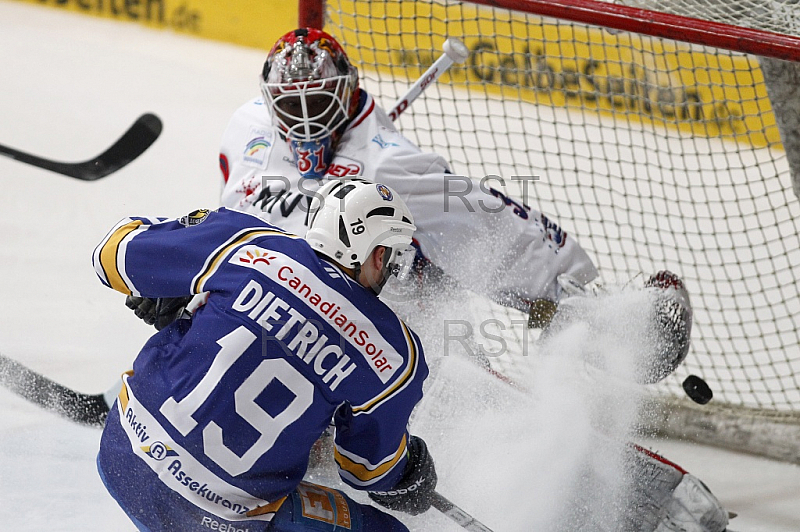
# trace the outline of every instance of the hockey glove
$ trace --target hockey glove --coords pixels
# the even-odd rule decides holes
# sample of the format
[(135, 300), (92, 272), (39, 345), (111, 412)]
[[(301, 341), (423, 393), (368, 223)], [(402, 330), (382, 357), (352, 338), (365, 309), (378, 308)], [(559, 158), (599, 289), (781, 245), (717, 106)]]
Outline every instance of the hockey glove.
[(425, 442), (419, 437), (411, 436), (408, 446), (408, 460), (402, 477), (392, 490), (384, 491), (369, 492), (369, 497), (377, 503), (391, 510), (400, 511), (413, 515), (418, 515), (430, 509), (437, 480), (433, 459), (428, 452)]
[(645, 289), (653, 289), (656, 296), (655, 315), (657, 336), (656, 341), (656, 353), (645, 378), (645, 383), (652, 383), (661, 381), (673, 372), (685, 359), (689, 351), (693, 314), (688, 292), (682, 280), (674, 273), (664, 270), (652, 275), (645, 283)]
[(192, 300), (193, 296), (189, 296), (174, 298), (160, 298), (156, 299), (133, 296), (127, 296), (126, 301), (126, 306), (134, 311), (135, 315), (149, 325), (153, 325), (159, 331), (167, 326), (180, 317), (189, 302)]
[[(596, 280), (592, 281), (588, 284), (579, 282), (576, 278), (568, 274), (560, 274), (557, 278), (558, 285), (557, 296), (559, 302), (566, 299), (576, 296), (586, 296), (597, 295), (602, 289), (600, 283)], [(528, 310), (528, 328), (532, 328), (544, 330), (550, 325), (558, 309), (557, 303), (547, 299), (540, 298), (532, 301)]]
[(557, 308), (556, 304), (549, 300), (540, 298), (533, 301), (529, 307), (528, 322), (528, 328), (543, 329), (547, 328), (555, 315)]

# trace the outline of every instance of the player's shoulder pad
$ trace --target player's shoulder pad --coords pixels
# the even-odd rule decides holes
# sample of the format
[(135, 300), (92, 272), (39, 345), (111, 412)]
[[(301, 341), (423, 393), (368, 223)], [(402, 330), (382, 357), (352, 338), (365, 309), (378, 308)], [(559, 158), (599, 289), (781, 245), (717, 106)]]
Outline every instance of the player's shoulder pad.
[(269, 109), (265, 104), (262, 96), (257, 96), (240, 105), (234, 112), (230, 121), (242, 120), (267, 125), (271, 124), (271, 119)]
[(298, 236), (272, 224), (259, 214), (233, 208), (229, 207), (221, 207), (212, 212), (223, 216), (231, 220), (236, 220), (242, 227), (251, 226), (256, 226), (266, 228), (278, 233), (295, 238), (299, 238)]

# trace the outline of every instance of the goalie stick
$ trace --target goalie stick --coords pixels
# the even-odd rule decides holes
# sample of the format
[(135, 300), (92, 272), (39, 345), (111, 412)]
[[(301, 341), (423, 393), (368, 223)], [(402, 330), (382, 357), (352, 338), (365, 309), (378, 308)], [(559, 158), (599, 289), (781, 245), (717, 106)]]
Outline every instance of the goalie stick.
[(444, 54), (439, 57), (420, 77), (396, 103), (388, 114), (391, 120), (395, 121), (423, 91), (442, 75), (449, 68), (455, 63), (463, 63), (467, 58), (469, 54), (469, 50), (459, 39), (451, 38), (446, 40), (443, 46)]
[(23, 152), (0, 144), (0, 155), (47, 170), (85, 181), (94, 181), (104, 177), (122, 168), (142, 154), (159, 136), (162, 130), (162, 122), (156, 115), (148, 113), (139, 117), (132, 125), (113, 145), (100, 155), (87, 161), (72, 163), (55, 161)]

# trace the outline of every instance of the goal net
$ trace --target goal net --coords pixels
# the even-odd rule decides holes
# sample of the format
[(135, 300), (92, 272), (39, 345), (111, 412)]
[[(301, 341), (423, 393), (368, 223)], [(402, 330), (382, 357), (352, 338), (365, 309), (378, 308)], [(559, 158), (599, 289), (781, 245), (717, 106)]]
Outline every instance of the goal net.
[[(587, 249), (607, 283), (619, 283), (666, 268), (681, 275), (691, 291), (695, 315), (691, 352), (677, 373), (653, 388), (656, 396), (671, 403), (660, 428), (664, 432), (799, 462), (800, 390), (800, 299), (796, 271), (800, 264), (800, 203), (793, 190), (793, 175), (799, 174), (800, 135), (800, 78), (794, 63), (800, 56), (800, 6), (792, 0), (626, 0), (622, 2), (510, 0), (476, 3), (429, 0), (328, 0), (324, 13), (324, 28), (340, 40), (359, 69), (363, 84), (387, 110), (440, 54), (446, 37), (460, 37), (472, 52), (464, 65), (455, 65), (399, 118), (399, 130), (424, 149), (436, 151), (449, 160), (455, 173), (478, 179), (488, 175), (500, 176), (511, 193), (555, 219)], [(716, 393), (712, 403), (699, 408), (686, 398), (680, 384), (690, 373), (702, 376)], [(521, 328), (521, 315), (494, 305), (492, 311)], [(504, 371), (514, 372), (514, 351), (499, 359)], [(523, 190), (514, 176), (538, 176)]]

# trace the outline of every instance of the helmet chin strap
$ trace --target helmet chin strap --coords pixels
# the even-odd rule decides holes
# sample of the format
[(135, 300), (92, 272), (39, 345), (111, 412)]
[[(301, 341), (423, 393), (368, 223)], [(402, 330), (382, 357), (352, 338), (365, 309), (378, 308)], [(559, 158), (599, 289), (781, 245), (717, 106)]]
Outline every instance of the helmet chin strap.
[(372, 286), (373, 290), (378, 296), (387, 282), (391, 273), (389, 261), (390, 261), (392, 254), (392, 249), (384, 246), (384, 251), (382, 259), (381, 271), (381, 279), (378, 284), (377, 288)]
[(382, 264), (381, 268), (382, 278), (379, 284), (380, 290), (381, 290), (387, 282), (391, 273), (390, 266), (389, 262), (392, 256), (392, 249), (384, 246), (384, 251), (382, 260)]

